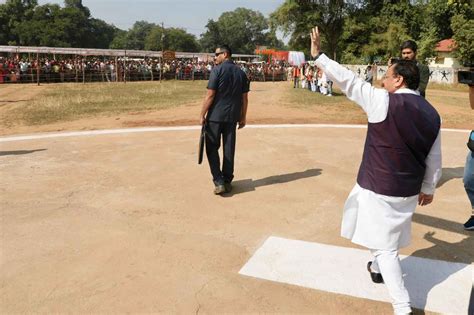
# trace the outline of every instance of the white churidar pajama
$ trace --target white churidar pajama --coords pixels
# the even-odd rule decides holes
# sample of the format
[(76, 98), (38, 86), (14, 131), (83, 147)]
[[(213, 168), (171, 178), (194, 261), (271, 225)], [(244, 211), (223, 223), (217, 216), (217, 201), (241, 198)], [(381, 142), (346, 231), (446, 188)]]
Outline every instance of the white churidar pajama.
[[(396, 197), (381, 195), (363, 188), (356, 184), (350, 193), (345, 205), (341, 229), (341, 235), (355, 243), (370, 249), (375, 258), (372, 269), (375, 273), (379, 267), (391, 298), (395, 313), (400, 314), (407, 313), (411, 311), (408, 293), (404, 285), (401, 268), (398, 256), (398, 249), (409, 245), (411, 238), (411, 220), (417, 204), (418, 195), (407, 197)], [(370, 84), (360, 79), (351, 71), (331, 60), (324, 53), (316, 61), (317, 66), (321, 68), (331, 81), (340, 87), (349, 99), (357, 103), (364, 110), (367, 115), (369, 123), (376, 123), (384, 121), (387, 116), (389, 104), (389, 94), (386, 90), (375, 88)], [(439, 133), (425, 161), (426, 168), (421, 191), (426, 194), (434, 194), (436, 185), (441, 176), (441, 141)], [(401, 93), (418, 94), (418, 92), (403, 87), (394, 93)]]

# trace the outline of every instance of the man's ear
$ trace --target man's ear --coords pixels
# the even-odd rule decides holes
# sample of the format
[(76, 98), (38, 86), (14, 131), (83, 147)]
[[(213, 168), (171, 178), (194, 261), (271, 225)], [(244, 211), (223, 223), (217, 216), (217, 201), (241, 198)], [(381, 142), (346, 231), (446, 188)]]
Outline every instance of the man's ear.
[(401, 88), (405, 86), (406, 86), (406, 84), (403, 76), (399, 75), (398, 74), (396, 81), (396, 86), (397, 88)]

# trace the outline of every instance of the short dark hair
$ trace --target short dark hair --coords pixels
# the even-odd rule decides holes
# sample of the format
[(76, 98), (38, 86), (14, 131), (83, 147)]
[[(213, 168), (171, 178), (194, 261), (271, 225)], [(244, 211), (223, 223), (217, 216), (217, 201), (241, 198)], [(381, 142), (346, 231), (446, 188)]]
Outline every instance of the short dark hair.
[(225, 44), (223, 45), (221, 45), (218, 47), (221, 52), (228, 52), (229, 56), (232, 56), (232, 51), (229, 45)]
[(415, 90), (419, 87), (420, 78), (419, 69), (415, 61), (410, 60), (398, 59), (393, 65), (394, 74), (402, 76), (406, 85), (410, 89)]
[(402, 50), (408, 48), (412, 50), (412, 51), (416, 53), (417, 51), (417, 43), (412, 40), (407, 40), (401, 44), (400, 48), (401, 52)]

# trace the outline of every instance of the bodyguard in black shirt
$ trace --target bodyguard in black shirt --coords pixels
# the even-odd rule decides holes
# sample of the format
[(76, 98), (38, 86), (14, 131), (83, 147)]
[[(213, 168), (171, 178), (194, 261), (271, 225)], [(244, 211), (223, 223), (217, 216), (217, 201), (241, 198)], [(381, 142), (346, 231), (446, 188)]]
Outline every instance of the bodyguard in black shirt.
[[(230, 47), (226, 45), (222, 45), (215, 50), (215, 62), (216, 66), (212, 69), (207, 88), (207, 93), (202, 107), (200, 120), (201, 124), (206, 124), (206, 153), (209, 163), (211, 172), (215, 186), (214, 193), (221, 194), (232, 190), (231, 182), (234, 176), (234, 160), (236, 140), (236, 132), (237, 122), (239, 125), (239, 129), (245, 127), (248, 102), (249, 83), (246, 75), (231, 59), (232, 53)], [(221, 171), (219, 152), (218, 152), (222, 139), (224, 156)]]

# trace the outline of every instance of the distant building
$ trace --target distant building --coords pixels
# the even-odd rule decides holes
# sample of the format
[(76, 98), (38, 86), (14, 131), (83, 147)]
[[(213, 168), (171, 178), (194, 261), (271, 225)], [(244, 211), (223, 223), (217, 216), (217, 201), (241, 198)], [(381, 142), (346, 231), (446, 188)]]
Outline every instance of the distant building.
[(437, 43), (435, 50), (436, 52), (436, 57), (433, 58), (429, 64), (429, 67), (442, 67), (457, 68), (462, 67), (458, 60), (454, 55), (454, 52), (456, 48), (456, 42), (452, 39), (446, 39)]

